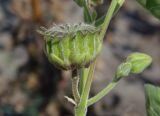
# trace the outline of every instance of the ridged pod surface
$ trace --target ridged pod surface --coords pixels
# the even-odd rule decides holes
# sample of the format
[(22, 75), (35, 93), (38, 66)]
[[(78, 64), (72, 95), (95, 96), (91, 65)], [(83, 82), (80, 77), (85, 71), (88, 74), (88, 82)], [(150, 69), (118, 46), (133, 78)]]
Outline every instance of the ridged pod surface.
[(65, 69), (65, 70), (78, 68), (83, 67), (87, 67), (97, 56), (100, 52), (102, 47), (102, 43), (100, 39), (99, 38), (99, 30), (98, 30), (93, 26), (82, 23), (78, 24), (72, 25), (67, 24), (65, 25), (55, 25), (49, 29), (44, 29), (44, 28), (40, 31), (39, 31), (43, 36), (44, 34), (45, 45), (44, 49), (47, 56), (50, 62), (56, 66), (61, 69)]

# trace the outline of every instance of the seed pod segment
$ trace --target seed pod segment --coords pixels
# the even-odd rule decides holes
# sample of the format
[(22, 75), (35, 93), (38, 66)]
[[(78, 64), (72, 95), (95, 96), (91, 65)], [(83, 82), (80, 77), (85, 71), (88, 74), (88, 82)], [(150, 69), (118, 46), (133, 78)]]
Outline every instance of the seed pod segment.
[(51, 63), (52, 63), (56, 66), (61, 69), (66, 69), (64, 70), (79, 68), (83, 67), (87, 67), (97, 56), (100, 52), (102, 47), (102, 43), (99, 37), (99, 32), (100, 30), (95, 27), (94, 26), (82, 23), (78, 23), (80, 24), (76, 24), (72, 25), (71, 24), (59, 25), (55, 25), (52, 27), (48, 29), (42, 28), (38, 32), (44, 36), (45, 45), (44, 50), (47, 56)]

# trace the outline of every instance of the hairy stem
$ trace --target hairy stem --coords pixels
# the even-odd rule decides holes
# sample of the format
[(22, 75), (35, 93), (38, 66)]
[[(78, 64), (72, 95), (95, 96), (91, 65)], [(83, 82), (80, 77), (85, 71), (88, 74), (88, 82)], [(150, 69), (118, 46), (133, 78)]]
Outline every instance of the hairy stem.
[(101, 91), (95, 96), (89, 99), (87, 105), (88, 106), (89, 106), (97, 102), (110, 92), (117, 84), (119, 82), (111, 82), (108, 86)]
[(103, 40), (105, 33), (108, 27), (114, 13), (116, 8), (120, 3), (121, 6), (124, 1), (125, 0), (123, 0), (112, 0), (111, 5), (110, 5), (105, 18), (104, 22), (102, 26), (102, 29), (100, 33), (100, 39)]
[[(80, 73), (79, 72), (80, 78), (81, 76), (79, 91), (80, 89), (80, 100), (79, 104), (75, 107), (75, 115), (78, 116), (86, 116), (87, 111), (87, 107), (91, 105), (99, 100), (103, 97), (113, 88), (114, 88), (117, 83), (111, 82), (113, 83), (110, 83), (107, 87), (94, 97), (88, 100), (90, 88), (92, 81), (92, 76), (94, 72), (95, 65), (95, 61), (93, 64), (92, 63), (89, 69), (89, 72), (88, 72), (83, 69), (79, 71)], [(116, 0), (112, 0), (111, 4), (106, 15), (104, 22), (102, 26), (102, 29), (100, 33), (100, 39), (103, 40), (104, 36), (109, 24), (112, 17), (117, 6), (117, 5), (122, 4), (122, 1), (124, 2), (124, 0)]]
[(76, 108), (75, 110), (76, 114), (76, 116), (86, 116), (87, 110), (87, 103), (89, 94), (90, 88), (92, 81), (92, 76), (94, 72), (95, 65), (95, 61), (93, 64), (91, 64), (90, 68), (86, 82), (84, 89), (82, 93), (81, 99), (79, 104)]
[[(112, 18), (117, 7), (117, 6), (121, 7), (124, 2), (124, 0), (112, 0), (111, 5), (110, 5), (105, 18), (104, 22), (102, 26), (102, 29), (100, 33), (100, 39), (103, 40), (105, 33), (107, 29)], [(117, 83), (115, 82), (111, 82), (107, 87), (100, 92), (94, 97), (90, 99), (89, 100), (87, 104), (87, 106), (89, 106), (100, 100), (102, 98), (111, 90), (115, 87)]]
[(82, 94), (82, 92), (84, 89), (87, 78), (89, 70), (89, 68), (80, 68), (78, 71), (78, 72), (80, 79), (80, 83), (79, 87), (80, 97)]
[(75, 69), (72, 73), (72, 91), (74, 99), (77, 105), (79, 103), (80, 99), (79, 91), (78, 91), (79, 77), (77, 76), (77, 72), (74, 71), (76, 71)]

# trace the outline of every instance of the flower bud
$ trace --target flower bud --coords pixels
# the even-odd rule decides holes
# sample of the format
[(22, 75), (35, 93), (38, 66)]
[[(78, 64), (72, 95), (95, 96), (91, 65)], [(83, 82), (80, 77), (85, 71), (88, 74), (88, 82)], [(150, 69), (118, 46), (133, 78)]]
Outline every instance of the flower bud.
[(118, 66), (114, 80), (117, 81), (121, 79), (123, 77), (125, 77), (129, 75), (132, 67), (132, 64), (130, 62), (127, 62), (123, 63)]
[(140, 73), (150, 65), (152, 61), (152, 59), (149, 55), (142, 53), (140, 53), (136, 52), (138, 53), (133, 53), (128, 56), (127, 58), (127, 62), (130, 62), (132, 65), (131, 73), (136, 74)]
[(69, 24), (63, 25), (56, 25), (48, 29), (44, 29), (41, 31), (40, 32), (43, 36), (44, 34), (45, 41), (45, 45), (44, 49), (47, 56), (51, 63), (52, 63), (59, 68), (67, 70), (68, 69), (73, 69), (77, 68), (84, 67), (88, 66), (97, 56), (101, 50), (102, 46), (102, 43), (99, 37), (99, 30), (97, 30), (94, 26), (81, 23), (80, 24), (70, 25)]

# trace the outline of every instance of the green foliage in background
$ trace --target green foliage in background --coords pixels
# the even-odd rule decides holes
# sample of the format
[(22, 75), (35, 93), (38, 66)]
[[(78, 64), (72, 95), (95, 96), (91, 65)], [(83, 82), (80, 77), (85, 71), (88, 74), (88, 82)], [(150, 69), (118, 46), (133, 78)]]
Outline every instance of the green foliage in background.
[[(160, 116), (160, 87), (154, 86), (155, 85), (146, 84), (145, 86), (145, 90), (146, 104), (146, 108), (147, 116)], [(143, 7), (151, 13), (151, 14), (159, 19), (160, 19), (160, 0), (137, 0)]]
[(160, 19), (160, 0), (137, 0), (142, 6), (150, 12), (156, 17)]
[(150, 84), (146, 84), (145, 86), (145, 90), (146, 102), (146, 107), (147, 115), (150, 116), (160, 116), (160, 87), (151, 85)]

